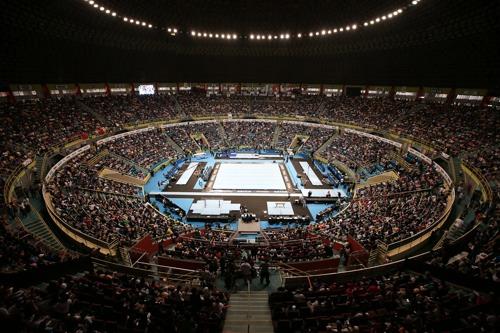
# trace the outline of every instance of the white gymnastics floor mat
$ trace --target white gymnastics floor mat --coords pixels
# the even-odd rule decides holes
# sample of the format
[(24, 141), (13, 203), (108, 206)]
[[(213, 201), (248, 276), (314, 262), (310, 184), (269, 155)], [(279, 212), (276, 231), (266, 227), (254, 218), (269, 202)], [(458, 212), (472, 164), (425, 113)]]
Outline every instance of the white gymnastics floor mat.
[(279, 163), (263, 163), (259, 164), (253, 163), (221, 163), (212, 189), (219, 190), (286, 190), (286, 186), (279, 167)]

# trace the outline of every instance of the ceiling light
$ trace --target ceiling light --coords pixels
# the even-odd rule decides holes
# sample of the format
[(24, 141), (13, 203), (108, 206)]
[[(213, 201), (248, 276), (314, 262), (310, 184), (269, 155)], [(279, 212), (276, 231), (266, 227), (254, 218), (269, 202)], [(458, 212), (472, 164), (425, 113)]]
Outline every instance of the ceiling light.
[(300, 33), (296, 35), (298, 36), (296, 37), (301, 38), (302, 36), (302, 34)]
[(254, 40), (252, 39), (254, 39), (254, 35), (252, 34), (250, 35), (250, 39)]
[(364, 22), (364, 26), (368, 26), (368, 22)]
[(98, 8), (99, 7), (98, 4), (94, 4), (93, 6), (94, 8)]
[(112, 15), (114, 17), (117, 15), (116, 12), (113, 12)]
[(341, 28), (339, 30), (340, 32), (344, 32), (342, 31), (345, 29)]
[(224, 39), (225, 39), (225, 34), (221, 34), (221, 38)]
[(207, 37), (207, 33), (203, 33), (203, 37)]
[(258, 34), (256, 37), (257, 40), (260, 40), (261, 38), (260, 34), (259, 36)]
[(110, 10), (108, 9), (104, 12), (106, 12), (106, 14), (110, 14)]
[(211, 33), (209, 33), (209, 38), (213, 38), (213, 34)]
[(89, 1), (89, 4), (92, 5), (95, 3), (93, 0)]
[(125, 17), (124, 16), (123, 21), (127, 22), (129, 20), (127, 19), (129, 18)]
[(142, 22), (142, 26), (146, 26), (146, 23), (144, 22)]
[(350, 27), (354, 30), (358, 29), (357, 28), (357, 25), (355, 24), (354, 24)]
[(388, 18), (392, 18), (393, 16), (393, 15), (391, 12), (389, 15), (388, 13)]
[(219, 34), (215, 34), (215, 37), (218, 38), (219, 38)]
[(312, 31), (311, 33), (310, 31), (309, 36), (312, 37), (313, 35)]
[(384, 15), (383, 17), (382, 15), (382, 20), (386, 20), (387, 17)]
[(140, 21), (137, 20), (135, 21), (136, 25), (140, 25)]
[(152, 28), (152, 24), (149, 24), (148, 27), (151, 28)]
[(336, 32), (339, 30), (335, 29), (333, 31), (334, 33), (338, 33)]
[(371, 26), (372, 25), (375, 23), (372, 19), (370, 22)]
[(330, 34), (332, 33), (332, 30), (328, 30), (327, 33)]
[(376, 22), (380, 22), (380, 18), (377, 17), (375, 20)]
[(235, 34), (233, 34), (233, 39), (237, 39), (237, 35)]
[(198, 37), (201, 37), (202, 35), (199, 31), (197, 34)]
[(290, 37), (290, 35), (289, 34), (285, 34), (285, 39), (289, 39)]
[(325, 35), (326, 33), (325, 29), (324, 31), (323, 29), (321, 32), (321, 35)]

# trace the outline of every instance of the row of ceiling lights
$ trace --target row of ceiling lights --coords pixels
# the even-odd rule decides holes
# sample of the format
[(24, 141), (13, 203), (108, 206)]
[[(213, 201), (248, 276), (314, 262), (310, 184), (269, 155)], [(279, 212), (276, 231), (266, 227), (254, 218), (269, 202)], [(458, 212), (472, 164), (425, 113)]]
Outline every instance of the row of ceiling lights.
[[(304, 33), (297, 33), (293, 35), (289, 33), (283, 33), (278, 35), (274, 34), (251, 34), (248, 36), (242, 35), (240, 36), (234, 33), (219, 33), (191, 30), (190, 36), (196, 38), (235, 40), (241, 38), (248, 38), (252, 40), (262, 41), (267, 40), (288, 40), (292, 38), (300, 39), (306, 36)], [(113, 17), (119, 17), (125, 22), (139, 26), (153, 28), (153, 25), (144, 21), (124, 16), (120, 16), (115, 12), (100, 5), (94, 0), (83, 0), (88, 4), (102, 12)], [(358, 30), (358, 24), (352, 24), (344, 27), (333, 28), (329, 29), (323, 29), (319, 31), (311, 32), (307, 34), (308, 37), (320, 37), (345, 32)], [(374, 18), (364, 22), (363, 27), (368, 27), (387, 20), (390, 20), (403, 12), (403, 8), (399, 8), (385, 15)], [(179, 31), (177, 28), (169, 27), (165, 29), (170, 36), (176, 36)], [(412, 0), (409, 6), (415, 6), (422, 0)]]

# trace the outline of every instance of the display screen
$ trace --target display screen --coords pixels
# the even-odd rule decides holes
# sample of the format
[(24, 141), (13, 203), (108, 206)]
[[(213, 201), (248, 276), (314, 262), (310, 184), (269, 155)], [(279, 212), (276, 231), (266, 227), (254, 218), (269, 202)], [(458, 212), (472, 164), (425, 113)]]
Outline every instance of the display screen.
[(139, 95), (153, 95), (155, 92), (154, 85), (138, 85)]

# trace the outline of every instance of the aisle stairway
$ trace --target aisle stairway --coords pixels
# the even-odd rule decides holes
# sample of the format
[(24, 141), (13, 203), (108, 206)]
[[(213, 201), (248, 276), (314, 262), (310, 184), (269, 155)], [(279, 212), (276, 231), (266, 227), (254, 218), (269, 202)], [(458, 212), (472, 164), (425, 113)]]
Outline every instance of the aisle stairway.
[(268, 291), (252, 291), (250, 292), (242, 291), (231, 295), (229, 303), (229, 306), (224, 325), (223, 333), (273, 333), (273, 328), (270, 309), (268, 303)]
[(54, 234), (33, 205), (31, 205), (31, 211), (23, 218), (18, 221), (22, 224), (24, 229), (42, 242), (47, 246), (56, 251), (64, 251), (65, 247)]

